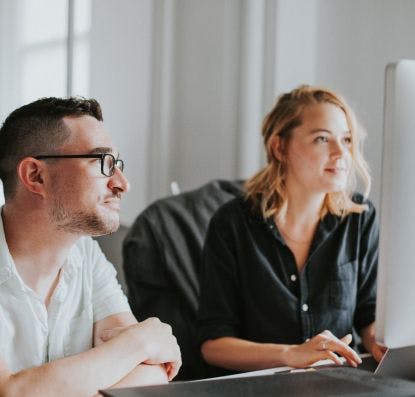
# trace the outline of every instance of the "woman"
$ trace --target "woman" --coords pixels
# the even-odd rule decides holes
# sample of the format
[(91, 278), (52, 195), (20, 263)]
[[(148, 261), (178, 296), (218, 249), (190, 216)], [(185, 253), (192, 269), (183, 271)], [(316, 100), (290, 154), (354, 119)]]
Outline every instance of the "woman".
[[(368, 168), (360, 149), (363, 133), (356, 121), (352, 111), (342, 98), (329, 90), (307, 86), (302, 86), (281, 96), (275, 106), (265, 118), (262, 131), (267, 155), (267, 165), (247, 182), (245, 196), (231, 201), (220, 208), (211, 221), (204, 249), (201, 282), (201, 303), (199, 320), (202, 355), (212, 365), (233, 370), (245, 371), (280, 366), (304, 367), (322, 359), (330, 359), (337, 363), (341, 363), (338, 355), (343, 356), (351, 366), (356, 366), (362, 361), (350, 346), (352, 329), (358, 330), (366, 349), (379, 361), (384, 351), (374, 340), (376, 273), (378, 250), (378, 231), (374, 207), (366, 198), (370, 185)], [(361, 177), (366, 188), (365, 196), (353, 193), (357, 174)]]

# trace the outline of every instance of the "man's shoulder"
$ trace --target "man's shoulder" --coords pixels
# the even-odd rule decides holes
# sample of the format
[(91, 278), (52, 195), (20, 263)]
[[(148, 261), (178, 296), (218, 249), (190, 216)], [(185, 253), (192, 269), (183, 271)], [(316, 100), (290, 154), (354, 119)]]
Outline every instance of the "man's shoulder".
[(101, 252), (98, 242), (91, 237), (89, 236), (83, 236), (78, 239), (74, 245), (74, 248), (79, 251), (85, 253), (94, 252), (92, 251), (97, 251)]
[(91, 267), (97, 262), (103, 259), (107, 260), (106, 259), (97, 241), (92, 238), (93, 237), (85, 236), (78, 239), (70, 251), (69, 258), (71, 262), (75, 263), (79, 266), (86, 267)]

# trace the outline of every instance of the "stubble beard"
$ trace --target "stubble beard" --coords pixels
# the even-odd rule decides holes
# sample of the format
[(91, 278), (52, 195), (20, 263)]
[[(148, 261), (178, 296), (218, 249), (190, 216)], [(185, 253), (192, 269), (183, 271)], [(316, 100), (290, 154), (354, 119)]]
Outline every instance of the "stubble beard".
[(119, 226), (119, 219), (115, 217), (113, 218), (108, 217), (105, 220), (105, 216), (93, 211), (79, 210), (75, 211), (67, 209), (60, 200), (56, 198), (53, 206), (49, 213), (50, 217), (59, 230), (74, 234), (79, 234), (93, 236), (97, 236), (106, 235), (115, 232)]

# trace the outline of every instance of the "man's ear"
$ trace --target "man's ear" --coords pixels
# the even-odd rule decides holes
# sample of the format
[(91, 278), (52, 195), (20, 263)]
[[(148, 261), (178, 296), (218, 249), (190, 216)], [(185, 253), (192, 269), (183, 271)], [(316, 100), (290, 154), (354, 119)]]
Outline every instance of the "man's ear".
[(278, 135), (274, 135), (271, 139), (271, 147), (273, 155), (278, 161), (283, 162), (284, 158), (284, 143), (280, 136)]
[(32, 157), (26, 157), (18, 163), (17, 171), (18, 177), (22, 185), (29, 191), (36, 194), (43, 196), (44, 190), (44, 173), (45, 171), (44, 164), (38, 160)]

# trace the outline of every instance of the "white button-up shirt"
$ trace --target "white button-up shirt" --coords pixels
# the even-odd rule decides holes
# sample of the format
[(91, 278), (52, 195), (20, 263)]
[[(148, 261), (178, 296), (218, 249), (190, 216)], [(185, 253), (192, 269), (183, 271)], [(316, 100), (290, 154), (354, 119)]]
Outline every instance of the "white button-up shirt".
[(47, 310), (44, 304), (34, 291), (25, 284), (19, 275), (9, 251), (5, 238), (2, 220), (0, 215), (0, 356), (6, 363), (9, 369), (14, 372), (33, 366), (37, 366), (56, 359), (82, 352), (92, 347), (93, 341), (93, 323), (110, 315), (131, 310), (116, 278), (115, 268), (107, 261), (96, 241), (88, 237), (81, 238), (72, 248), (66, 262), (61, 271), (59, 282), (54, 292)]

